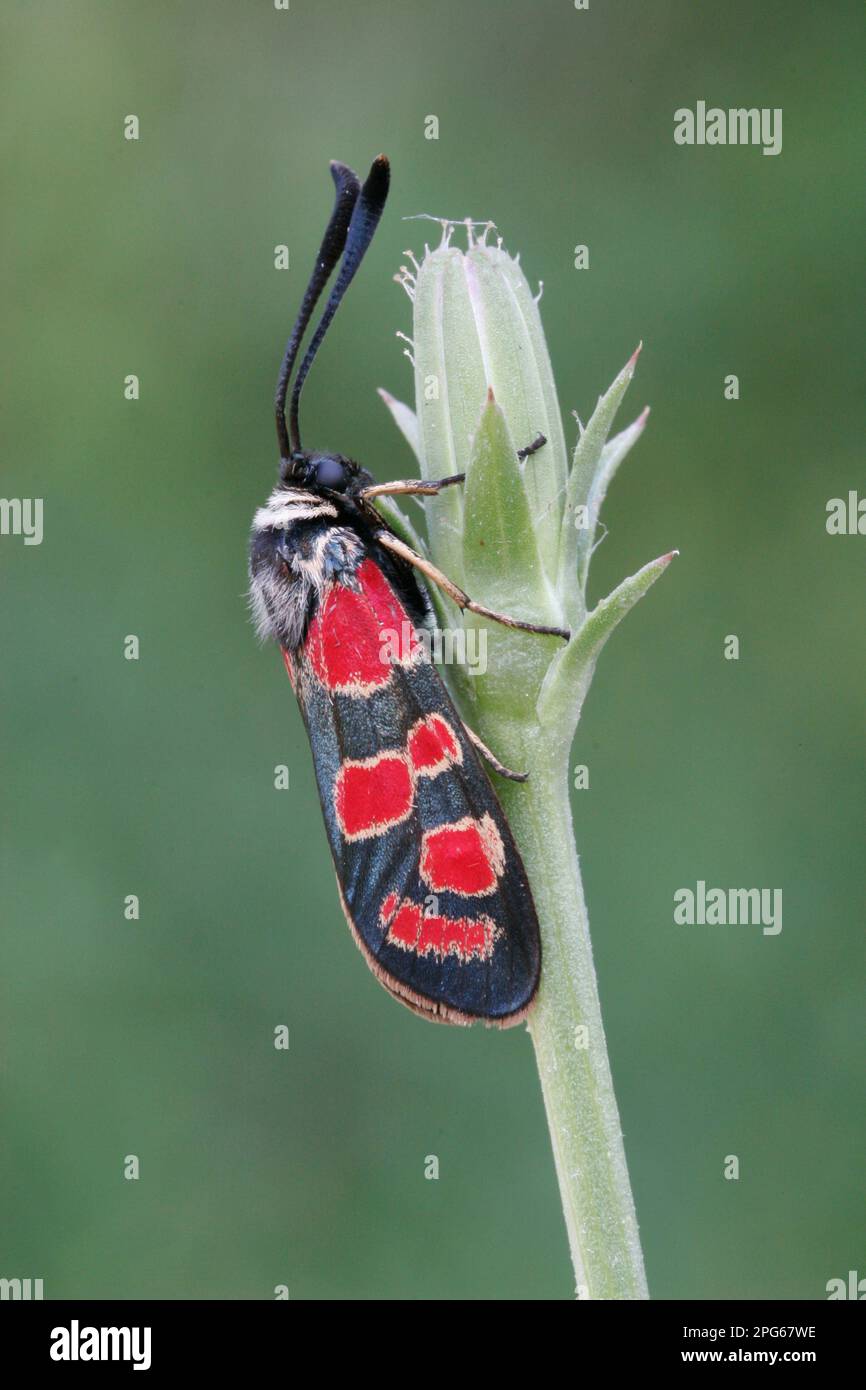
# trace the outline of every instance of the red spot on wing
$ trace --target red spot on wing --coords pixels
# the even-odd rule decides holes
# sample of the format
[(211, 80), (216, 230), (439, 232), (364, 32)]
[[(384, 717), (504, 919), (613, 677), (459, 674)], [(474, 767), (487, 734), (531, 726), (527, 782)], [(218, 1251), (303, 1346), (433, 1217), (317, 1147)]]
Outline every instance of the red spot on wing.
[(306, 647), (311, 667), (321, 684), (329, 690), (348, 694), (365, 695), (389, 682), (391, 674), (389, 662), (383, 658), (379, 627), (364, 596), (340, 584), (334, 584), (326, 592), (308, 631)]
[(420, 873), (425, 882), (435, 891), (449, 890), (468, 896), (486, 895), (494, 891), (504, 866), (504, 849), (498, 829), (490, 816), (486, 814), (479, 820), (467, 817), (460, 821), (440, 826), (424, 833), (420, 863)]
[(377, 622), (377, 630), (392, 632), (403, 638), (404, 633), (403, 624), (407, 624), (403, 651), (400, 658), (400, 664), (411, 664), (422, 648), (405, 610), (379, 567), (374, 561), (367, 559), (358, 568), (357, 577), (364, 595)]
[(346, 760), (342, 765), (335, 780), (334, 795), (336, 814), (344, 837), (348, 840), (362, 839), (380, 835), (406, 818), (413, 806), (413, 783), (408, 765), (403, 754), (391, 752), (361, 761)]
[(403, 901), (393, 918), (388, 931), (388, 939), (407, 949), (414, 950), (420, 931), (423, 916), (421, 906), (407, 901)]
[(392, 663), (411, 664), (422, 648), (405, 611), (376, 563), (366, 558), (356, 572), (357, 590), (335, 583), (327, 589), (308, 630), (306, 648), (312, 669), (322, 685), (335, 692), (364, 696), (389, 682)]
[[(440, 960), (453, 955), (464, 963), (472, 959), (487, 960), (492, 956), (497, 931), (490, 917), (470, 918), (453, 918), (437, 915), (425, 916), (420, 905), (403, 900), (390, 923), (386, 939), (393, 944), (422, 957), (433, 955)], [(384, 918), (386, 904), (393, 913), (394, 894), (389, 894), (381, 910)]]
[(398, 895), (392, 891), (384, 899), (380, 909), (380, 918), (383, 923), (387, 924), (392, 916), (397, 905), (398, 901)]
[(464, 962), (473, 958), (488, 959), (492, 953), (494, 937), (494, 926), (489, 918), (472, 919), (464, 918), (454, 919), (446, 917), (429, 916), (424, 918), (415, 948), (417, 954), (424, 956), (431, 954), (443, 958), (449, 955), (455, 955)]
[(462, 761), (462, 751), (453, 729), (442, 716), (435, 714), (417, 722), (410, 732), (407, 744), (407, 751), (415, 776), (435, 777), (446, 770), (451, 764)]

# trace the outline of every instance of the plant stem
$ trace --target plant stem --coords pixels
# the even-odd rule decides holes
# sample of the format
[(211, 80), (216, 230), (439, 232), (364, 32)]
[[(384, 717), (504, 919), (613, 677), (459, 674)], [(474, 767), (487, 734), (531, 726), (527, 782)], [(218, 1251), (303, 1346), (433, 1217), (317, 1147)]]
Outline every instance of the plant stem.
[(560, 739), (541, 736), (531, 744), (529, 781), (522, 786), (502, 785), (500, 792), (527, 870), (541, 926), (543, 961), (539, 995), (529, 1019), (544, 1097), (579, 1298), (628, 1300), (649, 1298), (619, 1119), (605, 1042), (585, 904), (568, 796), (568, 751)]
[[(434, 562), (482, 602), (506, 613), (572, 629), (568, 646), (502, 627), (489, 630), (497, 659), (482, 671), (454, 672), (451, 684), (470, 724), (508, 766), (529, 770), (528, 783), (501, 782), (497, 787), (526, 868), (541, 928), (543, 974), (529, 1020), (540, 1073), (579, 1297), (591, 1299), (647, 1299), (648, 1292), (605, 1040), (568, 794), (570, 744), (600, 651), (618, 623), (670, 564), (671, 551), (626, 578), (587, 614), (586, 585), (601, 505), (614, 474), (645, 426), (646, 412), (613, 439), (609, 431), (636, 367), (635, 351), (580, 430), (569, 469), (551, 365), (535, 297), (516, 258), (467, 229), (466, 253), (451, 244), (452, 224), (444, 224), (441, 245), (425, 254), (416, 274), (401, 272), (412, 302), (416, 413), (384, 396), (429, 479), (465, 474), (465, 487), (447, 490), (427, 507), (427, 537)], [(519, 464), (521, 450), (540, 430), (546, 441), (544, 460)], [(466, 629), (490, 626), (464, 610), (462, 622)]]

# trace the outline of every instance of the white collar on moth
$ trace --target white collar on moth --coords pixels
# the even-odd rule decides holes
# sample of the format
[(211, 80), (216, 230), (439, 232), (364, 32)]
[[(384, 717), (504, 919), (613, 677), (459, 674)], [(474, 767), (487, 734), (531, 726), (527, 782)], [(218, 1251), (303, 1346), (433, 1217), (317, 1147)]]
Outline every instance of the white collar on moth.
[(337, 518), (338, 512), (334, 504), (321, 498), (306, 490), (281, 487), (272, 492), (265, 506), (256, 511), (253, 522), (253, 529), (258, 532), (269, 530), (284, 530), (294, 522), (299, 520), (321, 517), (330, 517)]

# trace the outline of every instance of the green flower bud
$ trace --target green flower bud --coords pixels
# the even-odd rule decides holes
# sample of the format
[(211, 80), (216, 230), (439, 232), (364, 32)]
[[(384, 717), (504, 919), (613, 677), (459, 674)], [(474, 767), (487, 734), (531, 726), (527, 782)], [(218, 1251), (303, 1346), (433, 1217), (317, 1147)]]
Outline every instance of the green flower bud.
[[(493, 656), (485, 674), (471, 680), (459, 669), (448, 673), (456, 693), (484, 718), (509, 722), (510, 708), (561, 721), (564, 732), (573, 732), (587, 685), (587, 672), (611, 628), (667, 564), (666, 556), (627, 581), (587, 619), (586, 586), (601, 504), (617, 467), (642, 432), (648, 411), (613, 439), (608, 438), (617, 410), (635, 371), (639, 348), (601, 398), (568, 460), (554, 379), (538, 306), (518, 260), (488, 241), (492, 223), (477, 237), (472, 223), (466, 222), (467, 250), (452, 244), (454, 224), (444, 222), (441, 244), (398, 276), (413, 302), (413, 337), (409, 339), (415, 379), (416, 411), (383, 392), (382, 397), (416, 456), (422, 477), (437, 479), (465, 472), (465, 482), (426, 500), (427, 546), (433, 562), (477, 601), (522, 620), (569, 628), (577, 640), (568, 658), (556, 641), (500, 628), (436, 600), (441, 622), (485, 629)], [(541, 435), (545, 443), (527, 453)]]

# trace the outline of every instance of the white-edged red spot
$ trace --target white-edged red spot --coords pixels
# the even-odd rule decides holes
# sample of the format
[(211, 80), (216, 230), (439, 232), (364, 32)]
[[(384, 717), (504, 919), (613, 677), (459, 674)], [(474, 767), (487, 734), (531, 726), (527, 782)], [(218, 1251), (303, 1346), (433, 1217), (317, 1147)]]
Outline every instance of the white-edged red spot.
[(330, 691), (365, 697), (388, 683), (391, 677), (390, 663), (382, 659), (379, 629), (366, 599), (362, 594), (340, 584), (333, 584), (325, 592), (307, 633), (306, 650), (312, 670), (321, 684)]
[(407, 742), (407, 752), (414, 776), (436, 777), (455, 763), (462, 763), (462, 751), (454, 730), (445, 718), (437, 713), (417, 721), (410, 731)]
[(421, 957), (434, 956), (438, 959), (455, 956), (464, 963), (473, 959), (487, 960), (492, 956), (497, 932), (494, 922), (487, 915), (476, 918), (451, 918), (440, 915), (425, 915), (421, 906), (404, 899), (395, 910), (396, 895), (391, 893), (386, 898), (380, 911), (382, 922), (388, 922), (386, 941)]
[(397, 893), (393, 891), (387, 894), (380, 907), (380, 920), (385, 926), (389, 923), (398, 904), (399, 900)]
[(363, 760), (344, 760), (334, 784), (334, 802), (337, 818), (344, 838), (349, 841), (379, 836), (408, 817), (412, 808), (414, 786), (408, 763), (403, 754), (391, 751)]
[[(392, 664), (412, 665), (423, 651), (406, 613), (375, 561), (366, 558), (356, 572), (357, 590), (335, 582), (326, 590), (308, 630), (306, 648), (311, 667), (320, 683), (328, 690), (363, 698), (390, 681)], [(393, 633), (408, 635), (395, 654)]]
[(359, 566), (356, 576), (373, 616), (381, 647), (390, 663), (411, 667), (424, 653), (424, 647), (419, 640), (403, 606), (379, 567), (373, 560), (367, 559)]
[(482, 896), (494, 892), (504, 867), (504, 847), (497, 826), (488, 813), (479, 819), (466, 817), (456, 822), (439, 826), (424, 833), (421, 846), (420, 875), (434, 892), (448, 890), (467, 896)]

